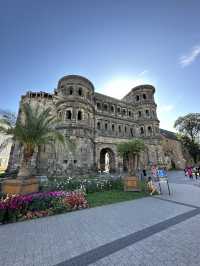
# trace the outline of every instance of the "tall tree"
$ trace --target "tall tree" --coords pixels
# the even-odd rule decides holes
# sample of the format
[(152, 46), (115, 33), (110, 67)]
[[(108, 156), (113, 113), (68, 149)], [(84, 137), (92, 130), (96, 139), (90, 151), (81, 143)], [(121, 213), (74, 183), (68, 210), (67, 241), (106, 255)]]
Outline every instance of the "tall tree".
[(174, 126), (178, 131), (184, 135), (189, 137), (192, 141), (193, 142), (195, 142), (195, 138), (200, 134), (200, 113), (191, 113), (185, 116), (181, 117), (180, 117), (175, 121)]
[(198, 142), (197, 143), (197, 139), (200, 135), (200, 113), (191, 113), (187, 115), (186, 116), (180, 117), (175, 121), (174, 126), (178, 131), (179, 132), (178, 137), (181, 142), (182, 142), (183, 146), (187, 149), (194, 160), (195, 162), (196, 163), (200, 154), (200, 146)]
[(63, 135), (56, 130), (56, 125), (58, 121), (56, 116), (52, 115), (50, 108), (42, 109), (38, 106), (34, 108), (33, 106), (26, 104), (22, 104), (21, 109), (21, 113), (20, 117), (16, 121), (16, 123), (13, 122), (12, 116), (6, 115), (4, 114), (0, 121), (0, 132), (7, 136), (7, 137), (1, 147), (5, 146), (9, 141), (16, 141), (21, 144), (23, 153), (22, 160), (20, 164), (20, 169), (18, 175), (20, 177), (27, 177), (31, 176), (30, 162), (35, 151), (38, 151), (42, 145), (48, 144), (49, 145), (55, 145), (55, 142), (65, 144), (65, 139)]
[(130, 175), (135, 175), (136, 173), (136, 160), (138, 159), (139, 153), (145, 149), (145, 145), (142, 139), (135, 139), (127, 142), (125, 142), (119, 143), (117, 146), (117, 150), (120, 156), (128, 159), (128, 171)]

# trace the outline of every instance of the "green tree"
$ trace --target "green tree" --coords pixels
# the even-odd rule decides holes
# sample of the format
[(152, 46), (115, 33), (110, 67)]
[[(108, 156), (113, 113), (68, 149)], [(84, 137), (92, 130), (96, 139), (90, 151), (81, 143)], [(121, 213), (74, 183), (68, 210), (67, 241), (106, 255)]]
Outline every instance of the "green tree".
[(117, 146), (117, 150), (119, 154), (122, 158), (127, 158), (128, 160), (128, 171), (130, 175), (135, 175), (136, 167), (136, 162), (137, 158), (139, 155), (139, 153), (145, 149), (145, 145), (142, 139), (135, 139), (127, 142), (125, 142), (119, 143)]
[(174, 126), (178, 131), (180, 133), (177, 135), (179, 140), (182, 142), (183, 146), (187, 149), (194, 160), (195, 162), (196, 163), (200, 154), (200, 147), (198, 142), (197, 141), (197, 137), (199, 136), (200, 132), (200, 113), (191, 113), (185, 116), (181, 117), (180, 117), (175, 121)]
[(183, 135), (188, 137), (194, 142), (195, 142), (195, 138), (199, 135), (200, 131), (200, 113), (191, 113), (185, 116), (181, 117), (180, 117), (175, 121), (174, 126), (177, 129), (179, 133), (183, 134)]
[(185, 136), (181, 134), (177, 134), (177, 137), (181, 142), (184, 148), (186, 148), (188, 152), (189, 152), (193, 159), (196, 164), (197, 162), (200, 157), (200, 145), (196, 142), (192, 141), (188, 136)]
[(50, 145), (54, 146), (56, 142), (61, 144), (65, 144), (65, 138), (61, 133), (56, 130), (56, 125), (58, 121), (56, 116), (52, 115), (50, 108), (42, 109), (38, 106), (34, 108), (30, 105), (26, 104), (22, 104), (21, 109), (21, 114), (19, 118), (14, 122), (13, 115), (9, 115), (9, 113), (4, 113), (0, 121), (0, 132), (7, 136), (4, 142), (2, 143), (1, 148), (5, 147), (10, 141), (17, 141), (22, 147), (22, 153), (23, 153), (19, 171), (18, 177), (30, 177), (32, 173), (30, 166), (30, 162), (35, 151), (39, 151), (42, 145)]

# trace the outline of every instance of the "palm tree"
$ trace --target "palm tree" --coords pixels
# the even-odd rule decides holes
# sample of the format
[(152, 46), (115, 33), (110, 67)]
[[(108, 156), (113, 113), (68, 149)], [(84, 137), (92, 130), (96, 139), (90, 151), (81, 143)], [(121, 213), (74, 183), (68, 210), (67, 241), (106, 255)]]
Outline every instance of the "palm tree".
[(135, 175), (136, 173), (136, 160), (140, 152), (144, 150), (145, 149), (145, 145), (142, 139), (135, 139), (127, 142), (125, 142), (119, 143), (117, 146), (117, 150), (119, 154), (122, 158), (127, 158), (128, 160), (128, 169), (129, 175)]
[(34, 152), (39, 151), (42, 145), (55, 145), (55, 142), (62, 144), (65, 144), (65, 138), (61, 133), (56, 130), (56, 125), (58, 121), (56, 116), (52, 115), (50, 108), (44, 109), (43, 110), (38, 106), (34, 108), (30, 105), (26, 104), (21, 104), (21, 113), (20, 117), (16, 121), (16, 123), (13, 123), (13, 119), (8, 115), (3, 115), (3, 118), (0, 119), (0, 132), (7, 136), (7, 137), (1, 147), (5, 147), (6, 144), (11, 141), (17, 141), (22, 147), (22, 158), (18, 175), (19, 178), (27, 178), (31, 176), (30, 162), (33, 156)]

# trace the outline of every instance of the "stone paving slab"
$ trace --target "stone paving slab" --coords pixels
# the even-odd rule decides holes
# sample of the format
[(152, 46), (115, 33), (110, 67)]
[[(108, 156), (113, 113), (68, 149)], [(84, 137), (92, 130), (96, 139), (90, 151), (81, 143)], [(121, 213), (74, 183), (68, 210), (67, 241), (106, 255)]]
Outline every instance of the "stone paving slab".
[(97, 261), (102, 259), (103, 258), (115, 253), (125, 248), (142, 240), (150, 237), (167, 229), (171, 227), (195, 216), (200, 214), (200, 208), (197, 208), (185, 213), (166, 220), (164, 221), (143, 229), (134, 233), (128, 235), (124, 237), (111, 242), (107, 244), (101, 246), (90, 251), (75, 257), (71, 259), (57, 265), (58, 266), (69, 266), (73, 265), (80, 266), (86, 266)]
[(170, 185), (171, 195), (169, 196), (165, 185), (163, 185), (162, 190), (163, 194), (161, 196), (157, 196), (166, 199), (180, 202), (193, 205), (200, 207), (200, 188), (196, 186), (192, 185), (182, 184), (178, 184), (170, 183)]
[(175, 216), (192, 210), (192, 208), (148, 197), (146, 198), (115, 204), (64, 214), (30, 221), (0, 226), (0, 266), (21, 265), (19, 266), (28, 265), (54, 265), (64, 261), (102, 245), (118, 239)]
[(200, 254), (199, 250), (200, 244), (200, 232), (199, 228), (200, 220), (200, 214), (188, 220), (174, 226), (166, 230), (156, 234), (137, 243), (133, 245), (121, 250), (94, 263), (90, 264), (92, 266), (115, 265), (116, 266), (153, 266), (200, 266)]

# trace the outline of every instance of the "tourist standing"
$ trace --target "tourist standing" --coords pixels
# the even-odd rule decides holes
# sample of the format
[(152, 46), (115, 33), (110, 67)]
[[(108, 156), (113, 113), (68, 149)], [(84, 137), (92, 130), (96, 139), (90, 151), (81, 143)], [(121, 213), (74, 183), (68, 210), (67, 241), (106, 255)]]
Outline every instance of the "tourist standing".
[(188, 167), (187, 172), (190, 179), (193, 179), (193, 176), (192, 167)]
[(151, 169), (152, 176), (156, 179), (157, 177), (157, 166), (155, 165), (153, 165)]
[(186, 167), (184, 168), (185, 176), (187, 176), (187, 173), (188, 167)]
[(142, 171), (144, 181), (145, 179), (146, 181), (147, 172), (146, 174), (146, 170), (145, 167)]
[(198, 172), (199, 168), (197, 167), (195, 167), (195, 173), (196, 181), (198, 179), (199, 171)]

